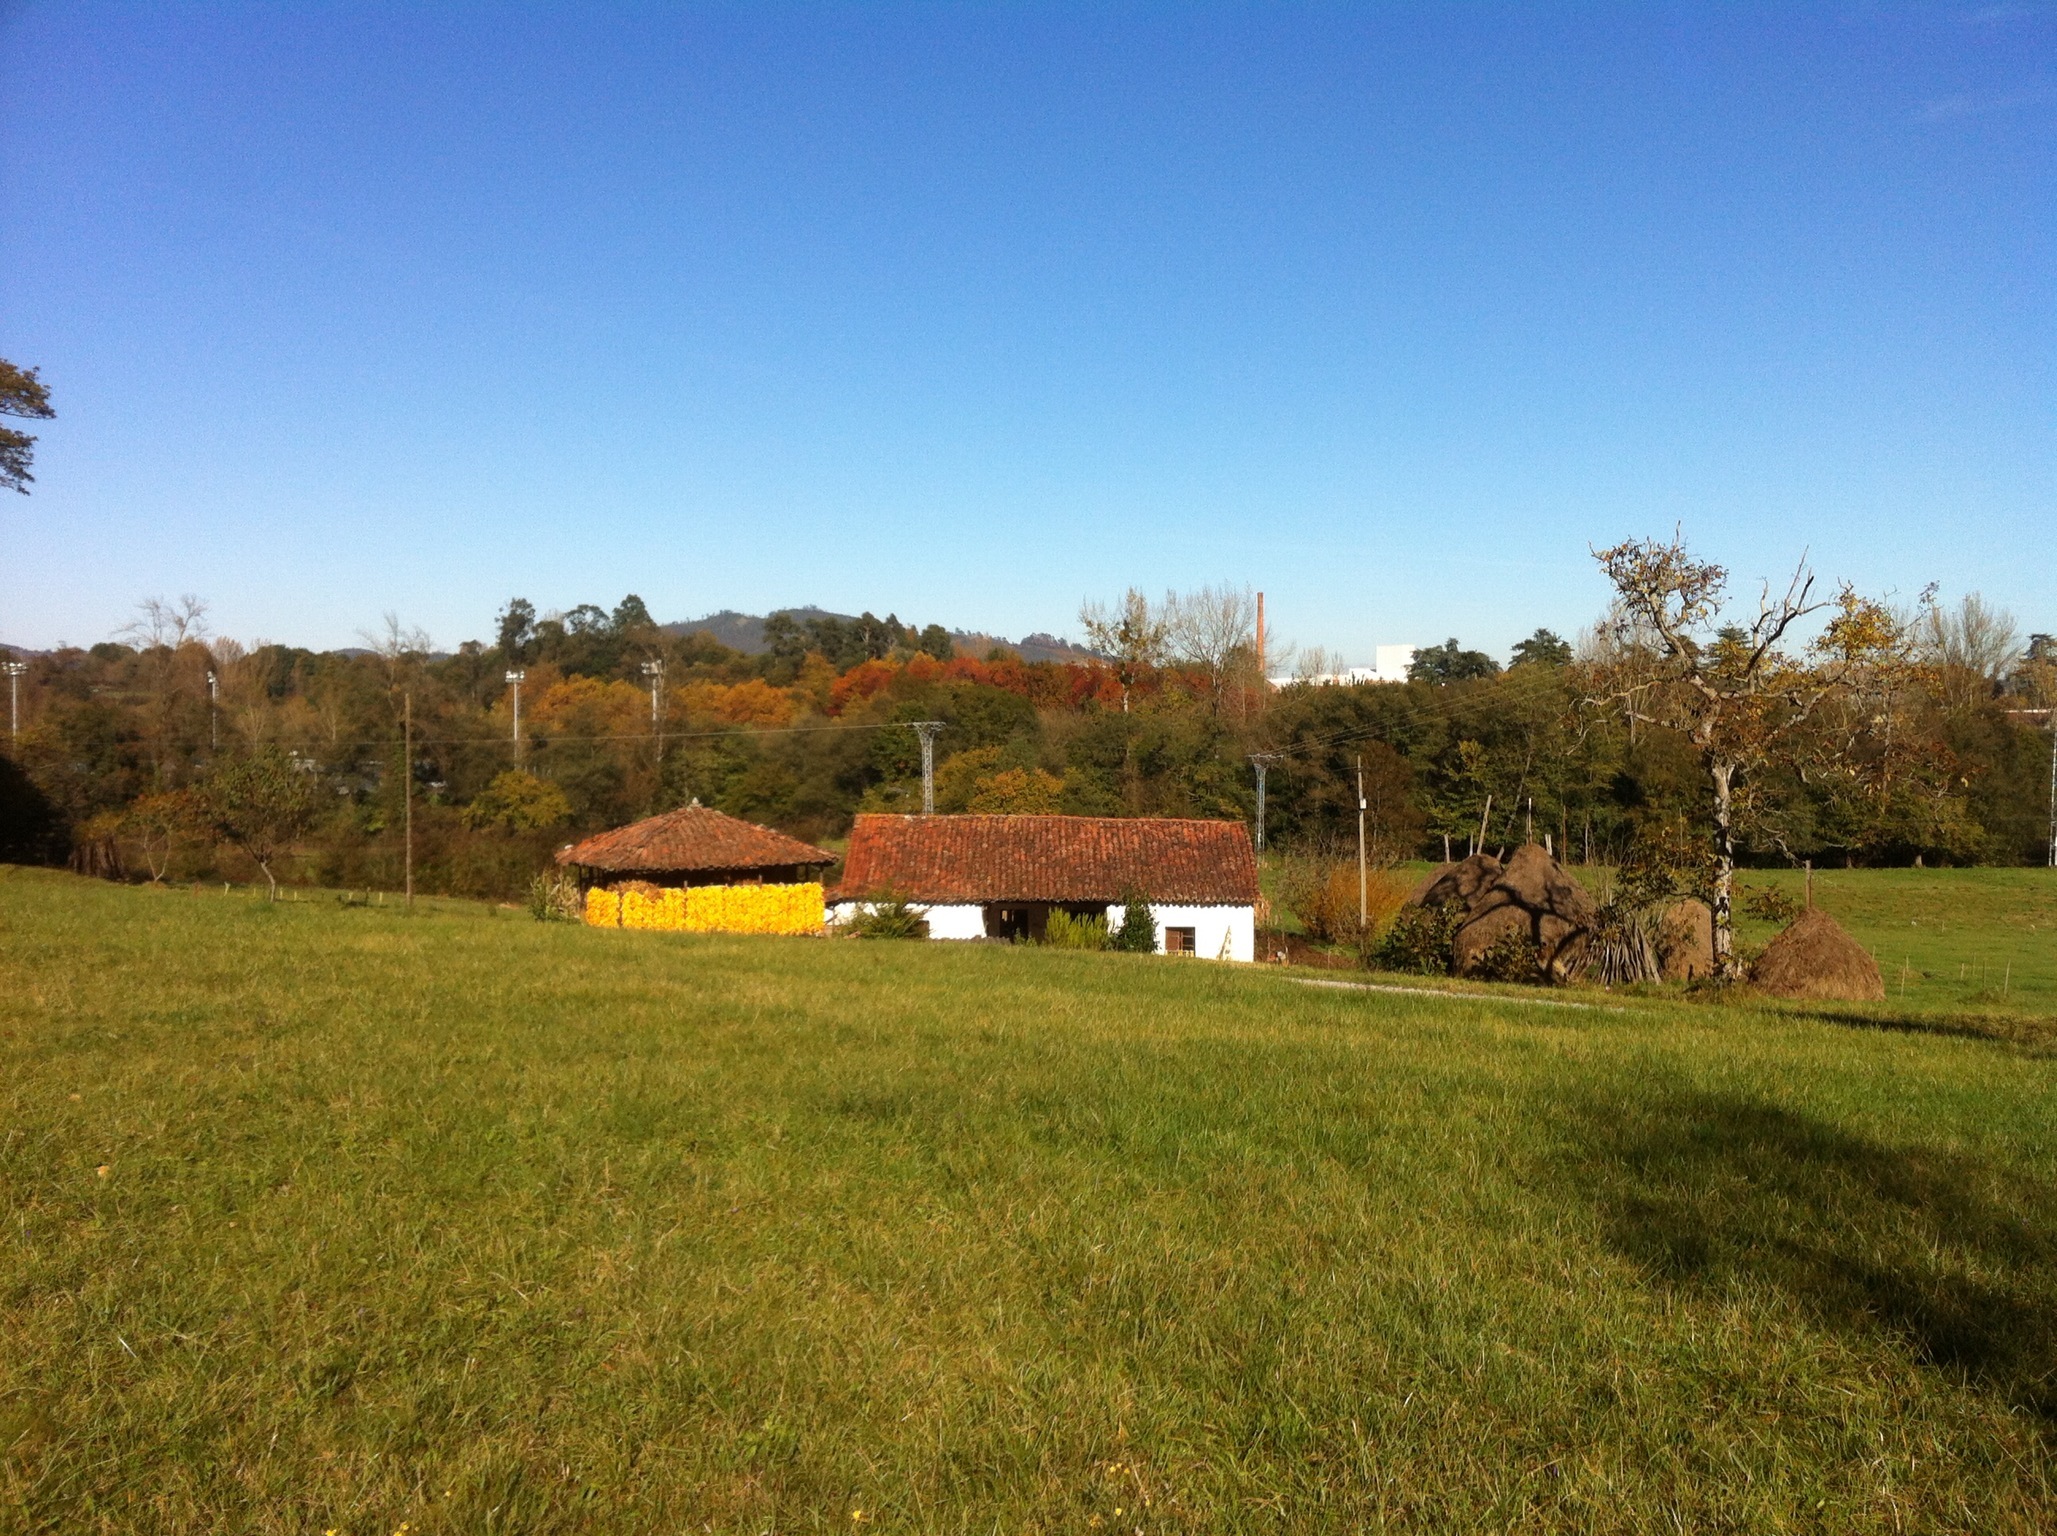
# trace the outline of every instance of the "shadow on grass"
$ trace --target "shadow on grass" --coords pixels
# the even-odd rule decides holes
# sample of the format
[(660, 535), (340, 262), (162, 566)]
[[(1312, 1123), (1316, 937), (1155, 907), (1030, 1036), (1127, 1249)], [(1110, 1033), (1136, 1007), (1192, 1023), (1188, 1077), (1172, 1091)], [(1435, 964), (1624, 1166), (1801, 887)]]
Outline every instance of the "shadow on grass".
[(2015, 1015), (1966, 1011), (1928, 1012), (1901, 1009), (1813, 1004), (1779, 1009), (1788, 1016), (1847, 1027), (1989, 1040), (2020, 1047), (2038, 1056), (2057, 1055), (2057, 1018), (2023, 1014)]
[(1922, 1363), (1960, 1378), (2057, 1424), (2057, 1190), (1968, 1160), (1930, 1151), (1888, 1148), (1785, 1109), (1728, 1096), (1696, 1095), (1650, 1100), (1593, 1102), (1582, 1107), (1576, 1172), (1601, 1213), (1607, 1238), (1663, 1285), (1712, 1293), (1736, 1286), (1773, 1288), (1823, 1326), (1850, 1333), (1896, 1337)]

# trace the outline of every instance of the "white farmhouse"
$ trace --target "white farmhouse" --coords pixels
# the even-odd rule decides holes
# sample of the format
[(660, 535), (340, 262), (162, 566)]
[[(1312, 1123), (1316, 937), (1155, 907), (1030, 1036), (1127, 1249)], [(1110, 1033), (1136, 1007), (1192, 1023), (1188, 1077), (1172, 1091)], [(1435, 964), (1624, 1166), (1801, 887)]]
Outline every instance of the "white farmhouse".
[(1117, 926), (1131, 894), (1146, 900), (1156, 924), (1158, 952), (1249, 962), (1254, 958), (1254, 921), (1258, 892), (1257, 866), (1248, 830), (1242, 823), (1203, 820), (1015, 815), (859, 815), (853, 828), (841, 883), (830, 895), (830, 921), (844, 922), (875, 901), (897, 897), (924, 910), (932, 939), (1039, 939), (1056, 909), (1075, 916), (1102, 915)]

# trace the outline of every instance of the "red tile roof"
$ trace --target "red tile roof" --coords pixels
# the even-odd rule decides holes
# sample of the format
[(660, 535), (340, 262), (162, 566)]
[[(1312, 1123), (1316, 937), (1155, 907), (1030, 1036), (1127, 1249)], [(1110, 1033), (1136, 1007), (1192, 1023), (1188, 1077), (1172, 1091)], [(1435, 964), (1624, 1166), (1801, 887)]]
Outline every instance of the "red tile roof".
[(785, 835), (696, 804), (599, 834), (559, 851), (557, 862), (611, 872), (641, 872), (757, 869), (833, 863), (836, 855)]
[(842, 881), (833, 899), (856, 899), (893, 892), (909, 900), (933, 904), (1014, 901), (1116, 903), (1133, 891), (1154, 902), (1201, 905), (1253, 905), (1258, 897), (1257, 866), (1248, 831), (1241, 823), (1157, 818), (1105, 818), (1019, 815), (859, 816), (852, 831)]

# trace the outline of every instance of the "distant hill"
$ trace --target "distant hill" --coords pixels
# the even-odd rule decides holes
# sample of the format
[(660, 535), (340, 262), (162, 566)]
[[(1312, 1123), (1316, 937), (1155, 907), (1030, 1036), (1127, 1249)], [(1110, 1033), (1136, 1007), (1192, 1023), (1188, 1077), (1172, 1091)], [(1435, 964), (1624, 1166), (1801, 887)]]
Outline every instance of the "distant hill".
[(963, 649), (974, 656), (982, 656), (995, 646), (1015, 652), (1025, 661), (1088, 662), (1096, 659), (1093, 652), (1046, 632), (1034, 632), (1017, 641), (987, 635), (952, 631), (952, 639)]
[[(734, 610), (722, 610), (704, 618), (661, 625), (660, 629), (668, 635), (681, 636), (704, 631), (723, 645), (747, 655), (762, 654), (766, 648), (762, 631), (767, 616), (748, 615)], [(774, 610), (803, 624), (810, 619), (831, 618), (847, 620), (857, 616), (836, 614), (812, 606)]]
[[(1089, 661), (1093, 653), (1046, 632), (1036, 632), (1016, 641), (983, 633), (952, 630), (952, 640), (969, 655), (982, 656), (995, 647), (1013, 651), (1026, 661)], [(747, 655), (761, 654), (766, 648), (762, 632), (767, 616), (750, 615), (733, 610), (722, 610), (703, 618), (660, 625), (665, 634), (681, 636), (704, 631), (722, 644)], [(812, 606), (773, 610), (804, 625), (810, 619), (851, 620), (858, 616), (834, 613)]]

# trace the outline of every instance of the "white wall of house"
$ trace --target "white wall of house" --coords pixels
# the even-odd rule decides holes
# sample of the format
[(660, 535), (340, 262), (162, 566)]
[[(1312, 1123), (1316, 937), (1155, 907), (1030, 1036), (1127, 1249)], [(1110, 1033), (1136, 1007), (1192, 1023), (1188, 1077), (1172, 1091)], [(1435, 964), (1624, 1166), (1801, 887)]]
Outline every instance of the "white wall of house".
[[(1165, 953), (1165, 928), (1188, 927), (1195, 929), (1195, 954), (1201, 958), (1250, 962), (1254, 960), (1254, 908), (1246, 905), (1177, 906), (1165, 904), (1150, 907), (1157, 929), (1157, 952)], [(985, 937), (984, 907), (978, 904), (924, 905), (910, 903), (921, 908), (928, 921), (931, 940), (971, 940)], [(829, 922), (842, 925), (870, 907), (870, 903), (842, 902), (829, 909)], [(1106, 909), (1110, 931), (1121, 924), (1124, 907), (1118, 903)]]
[[(1189, 927), (1195, 930), (1195, 954), (1201, 958), (1250, 962), (1254, 960), (1254, 908), (1246, 905), (1174, 906), (1152, 905), (1151, 912), (1158, 928), (1157, 952), (1165, 953), (1164, 930), (1169, 927)], [(1107, 909), (1110, 929), (1120, 926), (1124, 909), (1117, 905)]]
[[(985, 937), (984, 910), (981, 905), (927, 905), (909, 903), (922, 911), (928, 922), (930, 938), (959, 940), (978, 939)], [(836, 904), (830, 911), (829, 922), (843, 924), (870, 907), (870, 903), (845, 902)]]

